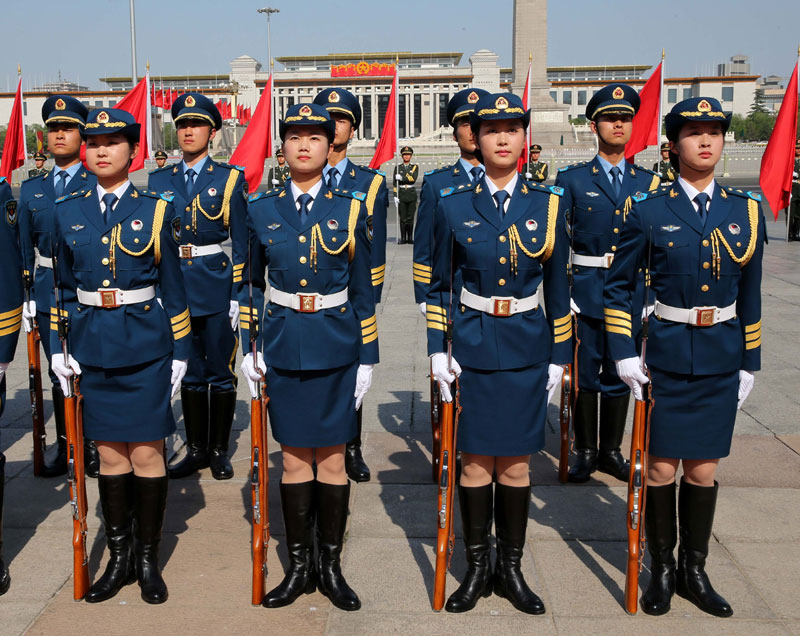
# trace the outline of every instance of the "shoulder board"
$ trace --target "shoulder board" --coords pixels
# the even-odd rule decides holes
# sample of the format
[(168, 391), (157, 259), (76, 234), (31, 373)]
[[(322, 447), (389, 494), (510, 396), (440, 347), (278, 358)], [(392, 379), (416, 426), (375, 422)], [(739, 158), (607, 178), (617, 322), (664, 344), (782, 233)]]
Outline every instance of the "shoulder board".
[(461, 184), (457, 186), (453, 186), (445, 188), (440, 191), (440, 197), (444, 197), (453, 194), (461, 193), (471, 191), (475, 188), (475, 184), (471, 183), (466, 184)]
[(256, 192), (258, 193), (253, 193), (248, 195), (248, 202), (252, 202), (256, 201), (264, 196), (265, 193), (261, 192)]
[(564, 190), (562, 187), (557, 186), (553, 185), (554, 186), (549, 186), (548, 189), (552, 194), (559, 196), (563, 196)]
[(446, 166), (428, 171), (424, 173), (424, 176), (428, 176), (434, 174), (446, 172), (448, 172), (453, 169), (453, 165), (449, 165), (451, 166)]
[(652, 199), (666, 195), (672, 190), (672, 185), (667, 186), (661, 186), (655, 190), (644, 192), (640, 191), (630, 196), (632, 200), (637, 203), (641, 202), (647, 199)]
[[(0, 184), (5, 183), (7, 181), (6, 177), (2, 176), (0, 176)], [(39, 176), (41, 176), (40, 174)]]
[(243, 166), (221, 162), (217, 162), (217, 166), (225, 168), (234, 169), (244, 173), (245, 169)]
[(82, 189), (62, 196), (56, 199), (55, 203), (59, 203), (66, 200), (73, 198), (79, 198), (84, 196), (88, 196), (91, 194), (91, 190)]
[(150, 175), (162, 172), (168, 171), (172, 171), (176, 164), (167, 164), (161, 168), (157, 168), (153, 170), (148, 173)]
[[(159, 196), (161, 200), (163, 200), (167, 202), (172, 202), (174, 198), (174, 196), (170, 194), (162, 193), (161, 193), (156, 196)], [(156, 194), (154, 191), (152, 194)]]
[(579, 163), (568, 165), (563, 167), (558, 170), (559, 173), (568, 171), (577, 168), (586, 166), (590, 162), (579, 162)]
[[(33, 182), (38, 179), (41, 180), (49, 173), (45, 172), (47, 173), (36, 175), (37, 176), (27, 178), (22, 181), (22, 184), (27, 184), (25, 183)], [(0, 184), (7, 181), (5, 177), (0, 177)]]
[(647, 193), (639, 192), (637, 192), (631, 197), (634, 202), (639, 203), (647, 199), (648, 195)]
[(370, 168), (367, 166), (365, 166), (357, 164), (352, 164), (354, 165), (359, 169), (365, 172), (372, 174), (380, 174), (380, 175), (385, 177), (386, 176), (385, 172), (383, 172), (379, 170)]
[(660, 176), (660, 174), (659, 173), (647, 168), (637, 164), (634, 164), (633, 167), (637, 170), (651, 175)]
[(736, 196), (752, 199), (759, 202), (763, 199), (760, 195), (751, 191), (743, 191), (743, 190), (731, 187), (726, 187), (722, 189), (727, 193)]
[(335, 188), (331, 190), (332, 193), (348, 198), (353, 198), (362, 201), (366, 201), (366, 194), (362, 192), (358, 191), (352, 191), (345, 189)]
[(762, 197), (760, 194), (752, 192), (753, 191), (749, 191), (746, 193), (748, 197), (758, 202), (762, 201)]

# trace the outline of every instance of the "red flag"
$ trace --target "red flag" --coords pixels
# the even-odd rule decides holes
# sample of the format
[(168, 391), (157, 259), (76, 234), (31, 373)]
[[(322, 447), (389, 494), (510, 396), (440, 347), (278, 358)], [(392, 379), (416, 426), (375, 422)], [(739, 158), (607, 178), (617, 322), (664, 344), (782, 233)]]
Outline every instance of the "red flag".
[(122, 109), (130, 113), (141, 126), (139, 153), (132, 162), (128, 172), (133, 172), (143, 168), (145, 160), (148, 155), (148, 128), (149, 124), (148, 91), (149, 76), (146, 75), (117, 105), (117, 108)]
[(252, 118), (252, 114), (251, 109), (249, 106), (248, 108), (244, 109), (244, 120), (243, 124), (249, 124)]
[(178, 98), (180, 95), (179, 91), (175, 89), (170, 92), (169, 105), (168, 107), (171, 108), (173, 104)]
[[(530, 146), (531, 136), (531, 126), (529, 121), (527, 133), (527, 146), (519, 158), (517, 166), (517, 172), (521, 174), (528, 155), (528, 147)], [(529, 63), (529, 67), (522, 102), (523, 100), (523, 110), (527, 111), (530, 91), (530, 84), (532, 72), (532, 59)]]
[(369, 164), (369, 168), (374, 169), (379, 169), (382, 164), (394, 158), (397, 150), (397, 110), (398, 74), (395, 69), (393, 80), (392, 89), (384, 120), (383, 128), (381, 136), (373, 157)]
[(39, 130), (36, 133), (36, 149), (37, 153), (43, 153), (44, 151), (43, 131)]
[(238, 121), (238, 124), (241, 126), (244, 113), (244, 109), (242, 104), (238, 104), (237, 107), (237, 112), (236, 117)]
[(797, 63), (787, 86), (783, 101), (766, 149), (762, 157), (759, 183), (777, 221), (779, 210), (789, 208), (794, 166), (794, 151), (797, 135), (798, 93), (798, 63)]
[(626, 161), (633, 163), (635, 154), (639, 153), (651, 145), (659, 144), (661, 121), (660, 115), (661, 93), (662, 82), (661, 80), (663, 60), (651, 75), (640, 92), (640, 107), (633, 119), (633, 128), (631, 137), (625, 148)]
[(218, 101), (214, 103), (219, 113), (221, 118), (224, 119), (224, 106), (223, 102), (219, 101)]
[(25, 134), (23, 119), (22, 106), (21, 77), (20, 78), (7, 129), (0, 167), (0, 176), (5, 176), (10, 182), (13, 171), (23, 166), (26, 159)]
[(255, 192), (260, 185), (264, 170), (265, 159), (272, 155), (272, 134), (271, 130), (272, 110), (272, 76), (270, 76), (260, 98), (251, 122), (238, 145), (231, 158), (231, 163), (245, 167), (245, 177), (251, 192)]

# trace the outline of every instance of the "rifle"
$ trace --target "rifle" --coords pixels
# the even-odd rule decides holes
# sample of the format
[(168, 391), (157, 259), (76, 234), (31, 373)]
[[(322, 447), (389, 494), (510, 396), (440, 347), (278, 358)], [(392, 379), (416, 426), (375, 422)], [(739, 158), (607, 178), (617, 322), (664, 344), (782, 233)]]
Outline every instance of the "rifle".
[[(646, 540), (644, 520), (647, 482), (649, 431), (650, 419), (654, 403), (652, 392), (652, 380), (645, 365), (644, 370), (650, 380), (643, 388), (643, 400), (635, 400), (633, 425), (631, 441), (630, 466), (627, 500), (627, 515), (626, 522), (627, 528), (628, 550), (625, 589), (625, 608), (627, 613), (633, 615), (638, 611), (638, 580), (641, 569)], [(642, 335), (641, 358), (644, 367), (648, 334), (649, 316), (646, 311), (642, 323)], [(650, 283), (650, 253), (652, 238), (648, 246), (648, 265), (645, 275), (645, 309), (648, 305)]]
[(430, 377), (430, 408), (432, 439), (432, 478), (434, 483), (438, 483), (439, 479), (441, 442), (442, 429), (441, 420), (441, 416), (442, 402), (438, 385), (431, 370)]
[[(46, 447), (46, 434), (43, 413), (43, 401), (40, 354), (40, 344), (41, 338), (36, 320), (32, 317), (32, 330), (26, 334), (27, 344), (29, 389), (33, 427), (33, 472), (35, 476), (39, 476), (44, 468), (44, 459)], [(26, 303), (30, 303), (31, 297), (32, 278), (30, 273), (25, 273), (23, 279), (26, 299)]]
[[(64, 395), (65, 427), (67, 442), (67, 460), (69, 493), (73, 519), (73, 568), (74, 572), (73, 599), (77, 601), (84, 598), (89, 588), (87, 537), (87, 511), (88, 507), (85, 482), (83, 436), (82, 407), (83, 398), (80, 392), (78, 378), (73, 375), (68, 381), (68, 392)], [(53, 262), (55, 305), (58, 316), (58, 334), (66, 365), (69, 360), (68, 336), (69, 332), (68, 318), (65, 313), (59, 287), (57, 256), (53, 253)]]
[(570, 427), (572, 415), (572, 364), (563, 365), (563, 371), (561, 383), (560, 416), (560, 449), (558, 471), (558, 478), (561, 483), (566, 483), (568, 474), (568, 461), (570, 446)]
[[(251, 604), (260, 606), (265, 594), (265, 583), (267, 572), (267, 554), (270, 535), (269, 528), (268, 490), (267, 409), (269, 399), (266, 388), (266, 381), (262, 373), (260, 381), (256, 383), (257, 397), (251, 399), (251, 499), (253, 512), (252, 523), (252, 591)], [(253, 309), (252, 272), (250, 261), (250, 247), (248, 247), (249, 295), (250, 319), (249, 335), (251, 351), (255, 365), (257, 359), (258, 320)]]

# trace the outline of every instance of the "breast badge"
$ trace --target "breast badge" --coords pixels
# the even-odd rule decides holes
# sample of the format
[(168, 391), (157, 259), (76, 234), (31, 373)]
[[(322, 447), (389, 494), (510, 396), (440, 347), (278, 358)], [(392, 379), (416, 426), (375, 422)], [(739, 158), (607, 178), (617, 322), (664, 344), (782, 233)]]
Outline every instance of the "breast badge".
[(681, 226), (677, 226), (672, 224), (665, 226), (661, 226), (661, 230), (663, 231), (670, 232), (670, 233), (675, 232), (681, 229)]
[(327, 227), (331, 230), (337, 230), (339, 226), (338, 221), (334, 219), (331, 219), (327, 221)]
[(176, 244), (180, 245), (181, 237), (181, 218), (177, 217), (173, 219), (171, 224), (172, 230), (172, 237)]
[(6, 219), (9, 225), (13, 227), (17, 224), (17, 204), (16, 200), (11, 200), (7, 201), (5, 206), (6, 210)]
[(273, 223), (269, 225), (266, 228), (273, 231), (281, 227), (281, 224), (277, 223)]
[(472, 229), (480, 225), (481, 223), (477, 221), (471, 220), (467, 221), (463, 223), (467, 228)]
[(131, 221), (131, 226), (132, 230), (137, 231), (137, 232), (142, 230), (143, 226), (143, 222), (140, 220), (136, 219), (136, 220)]
[(530, 219), (528, 220), (527, 220), (525, 224), (526, 228), (530, 231), (534, 231), (538, 228), (538, 224), (536, 220)]
[(213, 197), (214, 196), (217, 194), (217, 189), (212, 187), (208, 189), (208, 195)]
[(738, 235), (741, 233), (741, 229), (739, 225), (735, 223), (731, 223), (728, 227), (729, 232), (734, 235)]

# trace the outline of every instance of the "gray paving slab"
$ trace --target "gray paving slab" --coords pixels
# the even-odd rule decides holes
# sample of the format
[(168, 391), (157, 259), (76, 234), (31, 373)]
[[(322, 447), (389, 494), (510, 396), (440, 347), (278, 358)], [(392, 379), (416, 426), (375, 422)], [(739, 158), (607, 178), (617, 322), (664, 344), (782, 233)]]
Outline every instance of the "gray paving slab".
[(797, 566), (800, 562), (800, 545), (796, 542), (789, 542), (782, 539), (766, 544), (746, 543), (735, 541), (726, 541), (725, 546), (739, 567), (754, 584), (760, 595), (779, 617), (800, 621), (800, 605), (798, 595), (800, 588), (800, 571)]

